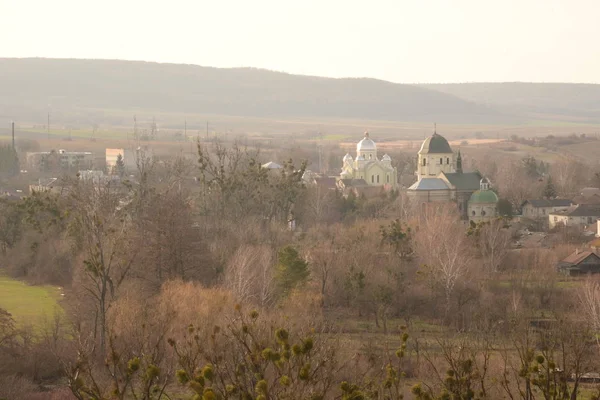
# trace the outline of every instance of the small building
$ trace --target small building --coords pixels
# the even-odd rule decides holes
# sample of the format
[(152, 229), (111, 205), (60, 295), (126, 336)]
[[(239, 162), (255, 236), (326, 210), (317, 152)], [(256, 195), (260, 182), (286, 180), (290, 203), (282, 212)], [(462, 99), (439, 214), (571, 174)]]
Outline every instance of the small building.
[(600, 273), (600, 257), (595, 253), (591, 251), (584, 251), (576, 250), (576, 251), (561, 261), (559, 263), (557, 267), (558, 271), (563, 274), (569, 276), (577, 276)]
[(35, 192), (49, 192), (54, 193), (60, 195), (66, 195), (69, 191), (69, 186), (65, 185), (64, 181), (57, 178), (40, 178), (36, 184), (29, 185), (29, 193), (32, 194)]
[(549, 228), (551, 229), (559, 225), (581, 227), (597, 224), (597, 222), (600, 217), (600, 205), (596, 204), (576, 204), (564, 210), (553, 212), (549, 214)]
[(469, 220), (475, 223), (490, 221), (498, 217), (497, 204), (499, 199), (495, 192), (490, 189), (490, 184), (487, 178), (482, 178), (480, 182), (480, 189), (472, 193), (468, 202), (468, 210)]
[(93, 165), (94, 159), (92, 152), (77, 152), (62, 150), (63, 149), (57, 151), (37, 152), (30, 152), (26, 153), (27, 165), (29, 169), (36, 171), (46, 171), (60, 168), (64, 170), (73, 169), (91, 169)]
[(572, 200), (554, 198), (556, 199), (532, 199), (526, 200), (521, 204), (522, 216), (531, 219), (546, 219), (551, 213), (568, 209), (573, 204)]

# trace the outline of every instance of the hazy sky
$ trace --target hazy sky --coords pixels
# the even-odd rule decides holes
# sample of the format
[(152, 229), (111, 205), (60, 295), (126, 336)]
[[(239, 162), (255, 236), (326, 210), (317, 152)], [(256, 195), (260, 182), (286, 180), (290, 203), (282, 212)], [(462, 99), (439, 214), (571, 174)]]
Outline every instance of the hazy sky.
[(501, 81), (600, 82), (600, 0), (233, 0), (0, 0), (0, 57), (109, 58), (195, 64), (222, 67), (250, 66), (295, 73), (339, 77), (371, 77), (404, 83), (429, 82)]

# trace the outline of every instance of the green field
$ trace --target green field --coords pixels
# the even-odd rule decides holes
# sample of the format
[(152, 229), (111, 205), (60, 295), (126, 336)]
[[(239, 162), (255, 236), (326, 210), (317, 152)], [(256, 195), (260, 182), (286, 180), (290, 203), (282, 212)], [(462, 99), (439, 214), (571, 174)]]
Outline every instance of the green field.
[(0, 307), (10, 312), (18, 325), (23, 326), (31, 325), (34, 326), (41, 324), (47, 320), (51, 320), (55, 313), (61, 310), (58, 303), (62, 293), (58, 287), (46, 286), (30, 286), (23, 282), (9, 278), (4, 276), (0, 276)]

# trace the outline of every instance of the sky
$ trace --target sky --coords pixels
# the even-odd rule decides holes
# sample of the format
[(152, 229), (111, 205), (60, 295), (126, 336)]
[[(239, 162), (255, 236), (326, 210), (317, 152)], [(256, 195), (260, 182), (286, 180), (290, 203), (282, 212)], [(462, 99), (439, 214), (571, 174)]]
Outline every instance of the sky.
[(218, 67), (254, 67), (299, 74), (335, 77), (370, 77), (401, 83), (500, 82), (507, 81), (600, 83), (600, 0), (226, 0), (51, 0), (0, 0), (0, 57), (103, 58), (193, 64)]

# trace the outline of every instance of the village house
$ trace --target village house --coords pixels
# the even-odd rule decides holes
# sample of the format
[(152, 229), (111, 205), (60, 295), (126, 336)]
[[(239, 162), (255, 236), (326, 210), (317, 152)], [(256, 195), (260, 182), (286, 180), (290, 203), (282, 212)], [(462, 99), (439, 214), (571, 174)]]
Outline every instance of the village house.
[(550, 213), (548, 217), (549, 219), (549, 228), (552, 229), (557, 226), (583, 227), (584, 228), (596, 224), (600, 216), (600, 205), (594, 204), (579, 204), (577, 205), (573, 205), (566, 209)]
[(592, 251), (584, 251), (576, 250), (576, 251), (561, 261), (559, 263), (557, 267), (558, 271), (563, 274), (569, 276), (576, 276), (599, 273), (600, 271), (600, 257)]
[(573, 204), (572, 200), (566, 199), (534, 199), (526, 200), (521, 204), (522, 216), (531, 219), (546, 219), (548, 215), (554, 212), (568, 209)]

